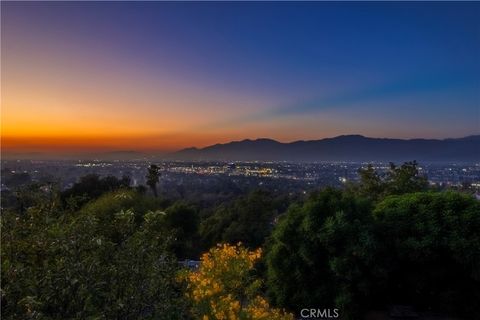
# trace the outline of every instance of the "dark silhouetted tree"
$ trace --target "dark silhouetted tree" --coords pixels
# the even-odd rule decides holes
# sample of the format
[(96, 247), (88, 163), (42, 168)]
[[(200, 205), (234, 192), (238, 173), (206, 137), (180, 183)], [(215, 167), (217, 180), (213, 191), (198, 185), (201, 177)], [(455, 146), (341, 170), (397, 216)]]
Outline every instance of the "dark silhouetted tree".
[(424, 191), (428, 190), (428, 181), (426, 177), (419, 174), (418, 164), (415, 160), (410, 162), (406, 162), (398, 167), (394, 163), (390, 163), (390, 169), (387, 178), (386, 192), (390, 195), (396, 195), (400, 194)]
[(397, 166), (393, 163), (390, 163), (390, 167), (388, 171), (384, 173), (377, 172), (371, 163), (365, 168), (360, 168), (358, 172), (360, 180), (358, 183), (349, 184), (347, 190), (356, 194), (362, 197), (365, 197), (375, 201), (380, 201), (390, 195), (398, 195), (408, 193), (427, 191), (429, 188), (427, 177), (419, 173), (418, 164), (416, 161), (404, 162), (401, 166)]
[(358, 186), (358, 194), (369, 198), (375, 200), (384, 192), (385, 188), (385, 184), (379, 174), (377, 173), (372, 164), (368, 164), (367, 168), (359, 168), (358, 172), (360, 179)]
[(181, 202), (177, 202), (168, 208), (165, 213), (164, 220), (164, 224), (167, 231), (173, 233), (175, 240), (172, 244), (172, 250), (178, 258), (182, 259), (189, 258), (195, 258), (200, 252), (197, 250), (199, 249), (198, 240), (199, 216), (195, 208)]
[(158, 181), (159, 183), (159, 179), (160, 175), (158, 166), (154, 164), (153, 164), (148, 168), (148, 172), (146, 177), (147, 179), (147, 184), (151, 189), (156, 198), (157, 196), (158, 198), (157, 185)]
[(106, 193), (120, 189), (129, 188), (131, 181), (129, 177), (125, 176), (120, 179), (113, 176), (109, 176), (101, 177), (96, 174), (89, 174), (80, 178), (79, 181), (72, 186), (61, 193), (62, 202), (66, 203), (73, 204), (73, 209), (77, 209), (86, 203), (97, 198)]
[(241, 241), (247, 248), (257, 248), (263, 245), (267, 236), (269, 235), (273, 227), (273, 223), (280, 209), (281, 205), (270, 193), (260, 190), (256, 190), (245, 196), (239, 198), (232, 203), (221, 205), (215, 210), (215, 213), (203, 221), (200, 230), (203, 239), (207, 246), (213, 246), (218, 243), (225, 242), (233, 244)]

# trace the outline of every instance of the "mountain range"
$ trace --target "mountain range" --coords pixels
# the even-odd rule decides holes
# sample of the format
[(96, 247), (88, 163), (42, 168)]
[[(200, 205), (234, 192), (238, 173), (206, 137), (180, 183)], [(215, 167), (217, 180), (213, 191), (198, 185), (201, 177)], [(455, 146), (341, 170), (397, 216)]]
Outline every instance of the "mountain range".
[(473, 135), (462, 138), (444, 139), (407, 139), (373, 138), (357, 135), (344, 135), (320, 140), (299, 141), (284, 143), (269, 139), (244, 140), (214, 145), (202, 148), (188, 148), (168, 155), (168, 159), (185, 160), (263, 161), (285, 161), (304, 162), (327, 161), (404, 161), (415, 160), (425, 162), (475, 162), (480, 161), (480, 135)]

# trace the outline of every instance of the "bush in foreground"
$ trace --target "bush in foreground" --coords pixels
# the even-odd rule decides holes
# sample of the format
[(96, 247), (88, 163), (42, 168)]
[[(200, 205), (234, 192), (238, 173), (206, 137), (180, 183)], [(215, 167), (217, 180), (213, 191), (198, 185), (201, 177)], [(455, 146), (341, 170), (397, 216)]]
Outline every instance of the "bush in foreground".
[(261, 254), (261, 250), (250, 251), (239, 244), (235, 246), (224, 244), (211, 249), (208, 253), (202, 254), (201, 263), (199, 270), (185, 273), (180, 277), (187, 280), (187, 295), (191, 301), (193, 316), (197, 319), (208, 320), (233, 319), (248, 320), (293, 320), (293, 316), (278, 309), (270, 307), (267, 301), (258, 294), (261, 283), (252, 276), (252, 271)]
[(9, 319), (164, 319), (184, 319), (185, 301), (175, 278), (178, 267), (172, 253), (167, 249), (171, 236), (165, 232), (163, 225), (164, 218), (161, 211), (136, 211), (146, 205), (135, 203), (137, 195), (130, 191), (122, 191), (104, 196), (75, 214), (62, 214), (59, 208), (31, 207), (23, 214), (13, 211), (2, 211), (2, 318)]

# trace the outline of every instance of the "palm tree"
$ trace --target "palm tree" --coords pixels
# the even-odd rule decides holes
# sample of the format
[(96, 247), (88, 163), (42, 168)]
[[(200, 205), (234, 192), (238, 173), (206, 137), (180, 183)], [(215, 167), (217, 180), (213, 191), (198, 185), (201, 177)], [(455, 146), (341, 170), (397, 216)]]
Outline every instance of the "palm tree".
[(147, 185), (151, 188), (156, 198), (157, 197), (158, 197), (157, 189), (156, 186), (159, 181), (159, 179), (160, 175), (158, 166), (154, 164), (153, 164), (148, 168), (148, 172), (146, 177), (147, 181)]

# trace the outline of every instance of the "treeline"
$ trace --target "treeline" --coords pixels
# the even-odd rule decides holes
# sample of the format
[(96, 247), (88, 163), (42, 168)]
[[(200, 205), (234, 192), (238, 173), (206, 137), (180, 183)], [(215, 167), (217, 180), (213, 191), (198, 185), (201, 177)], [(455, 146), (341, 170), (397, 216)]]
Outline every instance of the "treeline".
[[(2, 286), (1, 290), (2, 318), (60, 319), (71, 318), (128, 319), (289, 319), (303, 308), (338, 308), (343, 319), (358, 319), (371, 310), (384, 310), (391, 305), (410, 305), (420, 312), (431, 312), (473, 319), (480, 317), (480, 213), (480, 203), (470, 195), (458, 192), (431, 190), (425, 177), (419, 175), (415, 161), (398, 166), (392, 164), (387, 174), (380, 174), (371, 166), (359, 170), (360, 182), (347, 184), (343, 190), (327, 188), (307, 194), (274, 194), (266, 190), (255, 190), (224, 203), (207, 208), (185, 201), (174, 201), (157, 196), (160, 174), (153, 165), (147, 175), (148, 186), (132, 188), (128, 178), (85, 176), (69, 189), (61, 192), (53, 184), (22, 186), (6, 204), (2, 203)], [(202, 260), (199, 270), (186, 273), (178, 262), (187, 259)]]

